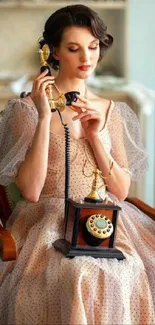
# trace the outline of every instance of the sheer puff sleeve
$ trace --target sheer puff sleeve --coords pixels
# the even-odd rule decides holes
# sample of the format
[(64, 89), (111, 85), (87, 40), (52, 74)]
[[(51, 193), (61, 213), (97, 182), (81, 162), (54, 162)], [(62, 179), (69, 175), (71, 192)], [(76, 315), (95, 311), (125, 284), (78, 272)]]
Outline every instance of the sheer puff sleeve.
[(28, 151), (31, 146), (35, 131), (38, 119), (38, 113), (35, 107), (24, 100), (20, 99), (13, 99), (8, 102), (5, 108), (0, 115), (0, 184), (5, 186), (14, 181), (17, 174), (19, 168), (21, 164), (24, 160)]
[(130, 173), (132, 180), (135, 181), (139, 180), (143, 175), (148, 167), (148, 156), (144, 148), (142, 141), (141, 131), (139, 122), (136, 115), (130, 107), (125, 103), (121, 102), (115, 104), (113, 109), (111, 112), (108, 125), (108, 129), (111, 140), (111, 155), (116, 162), (125, 170)]

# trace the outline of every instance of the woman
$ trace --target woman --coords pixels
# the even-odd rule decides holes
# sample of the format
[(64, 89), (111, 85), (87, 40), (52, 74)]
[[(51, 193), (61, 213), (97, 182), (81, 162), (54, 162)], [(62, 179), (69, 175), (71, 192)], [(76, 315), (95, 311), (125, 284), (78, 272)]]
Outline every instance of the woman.
[[(133, 111), (124, 103), (116, 103), (100, 98), (87, 90), (84, 81), (94, 70), (108, 48), (112, 45), (113, 39), (107, 32), (106, 26), (94, 11), (82, 5), (75, 5), (60, 9), (50, 16), (46, 23), (41, 44), (46, 43), (50, 46), (52, 52), (48, 62), (58, 73), (56, 78), (47, 76), (47, 71), (37, 76), (30, 95), (24, 99), (9, 101), (3, 113), (0, 133), (1, 147), (0, 184), (6, 185), (14, 181), (20, 189), (25, 200), (18, 203), (9, 220), (8, 224), (17, 243), (18, 257), (16, 261), (8, 263), (2, 275), (0, 291), (1, 298), (0, 307), (0, 324), (28, 325), (75, 324), (155, 324), (155, 286), (154, 282), (155, 270), (154, 266), (155, 256), (154, 222), (131, 205), (123, 201), (128, 194), (131, 179), (136, 180), (143, 174), (147, 166), (147, 157), (141, 141), (139, 124)], [(126, 258), (123, 262), (115, 259), (95, 259), (91, 257), (76, 257), (70, 260), (54, 249), (52, 243), (63, 236), (64, 188), (64, 132), (58, 113), (51, 113), (47, 97), (47, 93), (49, 85), (53, 85), (53, 95), (56, 100), (59, 93), (64, 93), (75, 90), (80, 92), (77, 102), (73, 103), (62, 112), (63, 121), (68, 124), (71, 136), (71, 170), (70, 195), (76, 197), (85, 197), (90, 191), (94, 168), (98, 167), (102, 173), (101, 186), (99, 193), (101, 197), (107, 196), (121, 206), (115, 246), (122, 251)]]

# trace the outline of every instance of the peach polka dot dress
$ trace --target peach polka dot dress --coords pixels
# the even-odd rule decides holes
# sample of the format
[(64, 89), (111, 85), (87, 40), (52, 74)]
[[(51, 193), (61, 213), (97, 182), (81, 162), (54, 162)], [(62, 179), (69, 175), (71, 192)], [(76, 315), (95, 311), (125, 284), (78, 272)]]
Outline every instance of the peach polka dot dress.
[[(34, 203), (23, 200), (18, 203), (8, 221), (7, 226), (11, 231), (15, 239), (18, 253), (16, 261), (4, 263), (4, 268), (1, 274), (0, 291), (0, 325), (151, 325), (155, 324), (155, 222), (149, 218), (128, 202), (120, 201), (113, 195), (106, 190), (103, 178), (99, 192), (102, 198), (106, 195), (112, 199), (121, 207), (118, 222), (115, 246), (122, 251), (126, 258), (120, 262), (116, 259), (97, 258), (82, 256), (71, 259), (67, 258), (60, 252), (55, 250), (52, 244), (57, 239), (63, 237), (64, 221), (64, 159), (65, 155), (64, 144), (64, 137), (54, 133), (50, 132), (50, 138), (47, 176), (38, 202)], [(32, 144), (33, 138), (38, 121), (38, 114), (34, 105), (25, 99), (10, 100), (0, 116), (0, 184), (7, 185), (14, 181), (21, 164), (24, 160)], [(100, 132), (100, 138), (106, 150), (111, 154), (113, 158), (125, 171), (130, 173), (135, 182), (145, 172), (147, 165), (147, 156), (142, 144), (139, 124), (133, 111), (124, 103), (117, 103), (111, 102), (106, 124)], [(97, 164), (91, 146), (86, 138), (76, 140), (71, 138), (70, 161), (70, 196), (76, 198), (84, 198), (90, 191), (92, 180), (91, 174)]]

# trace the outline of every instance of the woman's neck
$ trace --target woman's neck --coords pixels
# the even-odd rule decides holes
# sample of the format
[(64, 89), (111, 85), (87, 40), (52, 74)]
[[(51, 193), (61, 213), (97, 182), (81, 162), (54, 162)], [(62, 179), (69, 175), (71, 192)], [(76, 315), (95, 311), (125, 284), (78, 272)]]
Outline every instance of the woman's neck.
[(79, 91), (82, 97), (83, 96), (85, 95), (86, 87), (84, 81), (84, 80), (72, 78), (64, 77), (65, 76), (61, 77), (60, 75), (58, 75), (55, 80), (55, 82), (60, 92), (65, 93), (72, 91)]

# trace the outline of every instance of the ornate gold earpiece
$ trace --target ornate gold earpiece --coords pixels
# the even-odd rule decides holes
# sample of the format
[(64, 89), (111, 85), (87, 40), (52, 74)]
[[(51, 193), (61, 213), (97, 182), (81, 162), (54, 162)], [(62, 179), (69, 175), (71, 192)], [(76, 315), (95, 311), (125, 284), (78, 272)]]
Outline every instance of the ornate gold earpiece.
[[(55, 101), (53, 97), (52, 87), (50, 84), (47, 88), (47, 94), (49, 103), (51, 110), (55, 110), (57, 108), (61, 112), (65, 109), (66, 105), (66, 99), (64, 94), (59, 91), (55, 84), (53, 84), (58, 92), (59, 94), (59, 96)], [(47, 61), (50, 55), (50, 49), (48, 45), (46, 44), (44, 44), (42, 48), (38, 50), (40, 57), (40, 63), (41, 67), (45, 67), (49, 65), (48, 64)]]
[(43, 49), (39, 49), (40, 59), (40, 65), (43, 66), (48, 66), (47, 61), (48, 57), (49, 59), (50, 54), (50, 50), (48, 45), (46, 44), (44, 44), (42, 48)]

